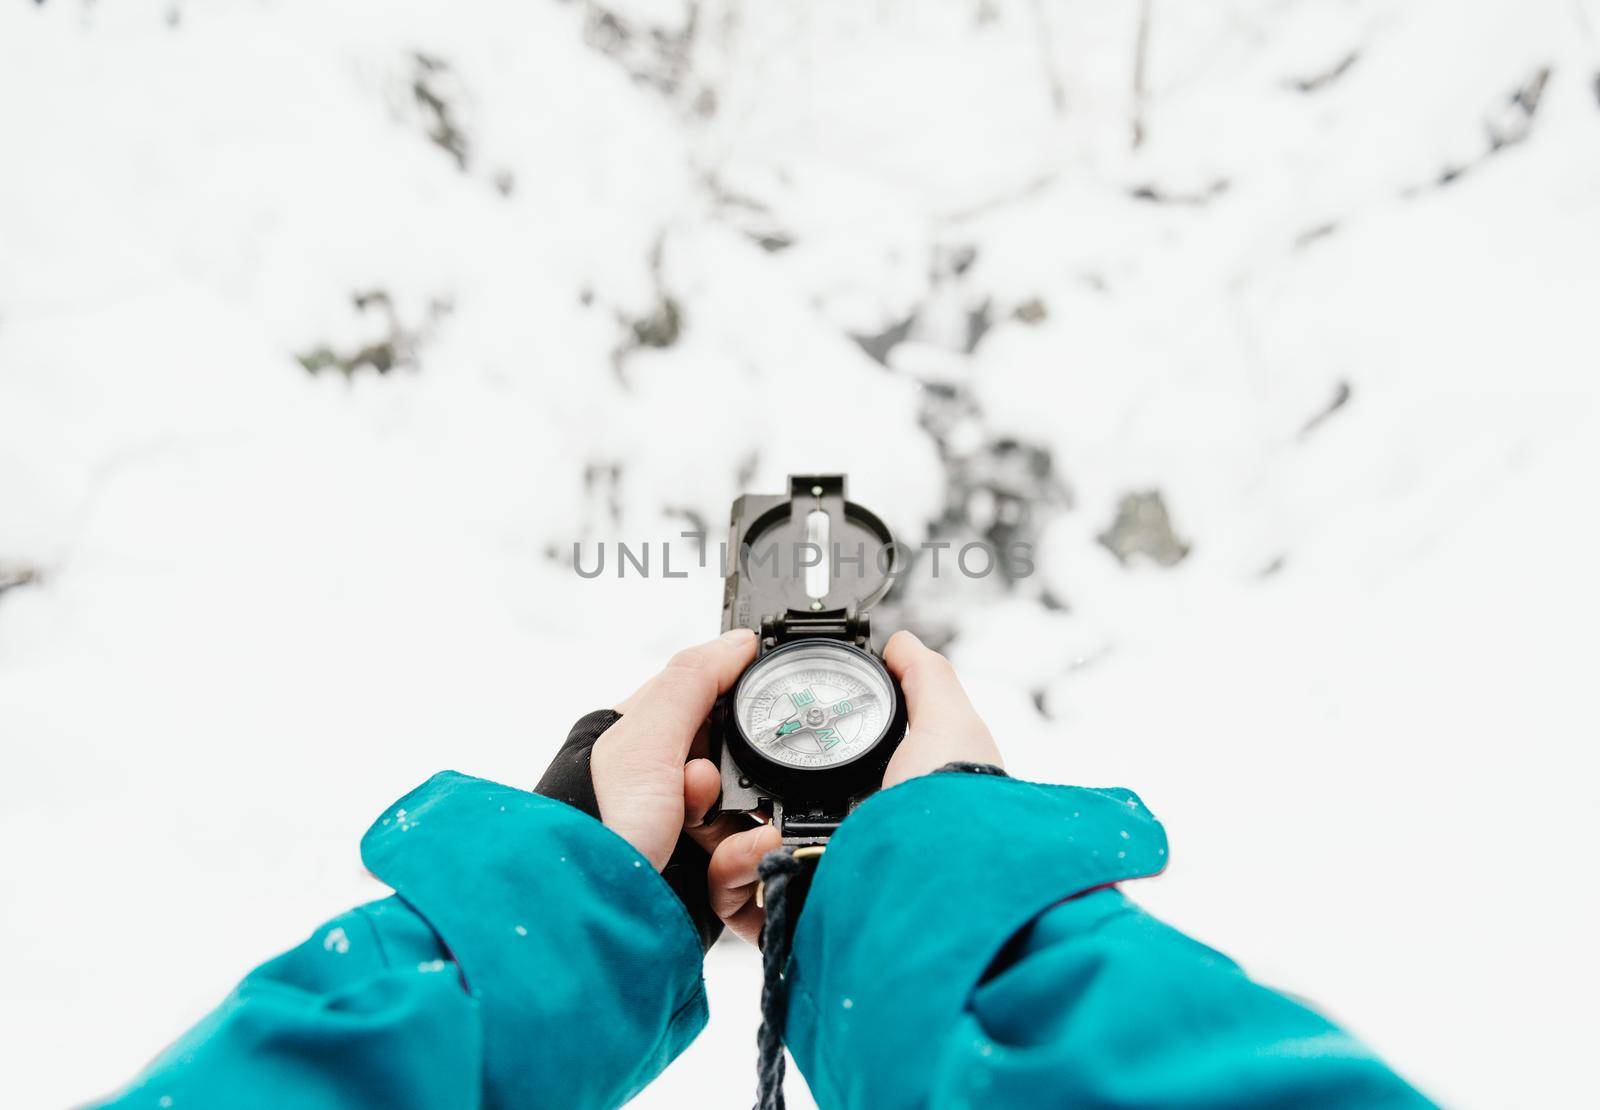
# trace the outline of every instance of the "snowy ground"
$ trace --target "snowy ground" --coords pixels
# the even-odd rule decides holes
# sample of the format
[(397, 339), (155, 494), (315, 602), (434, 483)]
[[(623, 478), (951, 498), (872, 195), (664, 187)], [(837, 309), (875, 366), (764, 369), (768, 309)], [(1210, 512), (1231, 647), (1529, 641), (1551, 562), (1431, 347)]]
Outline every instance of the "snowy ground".
[[(1595, 754), (1596, 304), (1600, 299), (1600, 4), (1580, 0), (793, 3), (80, 3), (0, 7), (0, 737), (8, 785), (0, 812), (0, 1027), (8, 1105), (61, 1105), (109, 1090), (222, 996), (241, 972), (379, 887), (359, 869), (356, 838), (383, 804), (441, 766), (528, 784), (574, 717), (627, 691), (674, 647), (715, 632), (718, 579), (581, 581), (569, 569), (573, 541), (671, 539), (693, 519), (720, 523), (739, 489), (779, 490), (788, 471), (835, 469), (907, 539), (1011, 535), (1037, 540), (1038, 573), (1016, 584), (913, 581), (901, 612), (948, 646), (1020, 775), (1137, 788), (1169, 826), (1171, 872), (1134, 891), (1153, 910), (1348, 1023), (1435, 1097), (1465, 1106), (1593, 1104)], [(742, 1104), (752, 1087), (755, 954), (725, 943), (710, 957), (713, 1027), (639, 1102), (647, 1106)]]

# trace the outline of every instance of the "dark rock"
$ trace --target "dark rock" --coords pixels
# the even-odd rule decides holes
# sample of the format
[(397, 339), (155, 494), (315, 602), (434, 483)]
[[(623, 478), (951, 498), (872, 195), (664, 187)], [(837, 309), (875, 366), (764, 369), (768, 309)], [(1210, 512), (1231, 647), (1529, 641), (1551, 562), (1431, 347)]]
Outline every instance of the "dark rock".
[(1182, 561), (1190, 553), (1191, 545), (1176, 536), (1164, 499), (1158, 489), (1127, 494), (1120, 500), (1114, 522), (1096, 538), (1105, 547), (1125, 566), (1137, 556), (1142, 556), (1160, 566), (1171, 567)]

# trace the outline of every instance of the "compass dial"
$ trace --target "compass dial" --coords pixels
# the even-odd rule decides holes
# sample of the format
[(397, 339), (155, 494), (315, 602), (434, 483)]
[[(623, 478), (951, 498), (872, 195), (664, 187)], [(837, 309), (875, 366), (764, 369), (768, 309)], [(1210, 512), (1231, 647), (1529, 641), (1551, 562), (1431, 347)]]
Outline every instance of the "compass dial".
[(758, 660), (741, 678), (735, 692), (735, 715), (740, 730), (753, 749), (775, 763), (798, 769), (828, 768), (847, 763), (871, 750), (884, 736), (895, 713), (894, 689), (883, 667), (867, 653), (831, 640), (808, 640), (787, 645)]

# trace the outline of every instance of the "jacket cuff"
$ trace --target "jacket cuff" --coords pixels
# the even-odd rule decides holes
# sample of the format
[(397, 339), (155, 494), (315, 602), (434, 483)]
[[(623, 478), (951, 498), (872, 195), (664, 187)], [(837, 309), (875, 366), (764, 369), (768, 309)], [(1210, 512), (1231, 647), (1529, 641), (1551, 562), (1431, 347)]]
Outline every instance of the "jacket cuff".
[(699, 940), (681, 903), (642, 855), (600, 823), (562, 802), (454, 772), (442, 772), (396, 802), (366, 833), (361, 846), (363, 863), (428, 922), (456, 962), (483, 1018), (487, 1105), (615, 1105), (630, 1098), (689, 1044), (707, 1019)]
[(787, 978), (790, 998), (786, 1038), (800, 1068), (813, 1083), (842, 1077), (861, 1089), (816, 1091), (822, 1104), (892, 1105), (892, 1092), (874, 1090), (875, 1078), (934, 1066), (942, 1034), (954, 1026), (987, 969), (1010, 941), (1051, 905), (1092, 889), (1157, 873), (1166, 865), (1167, 841), (1161, 826), (1132, 791), (1041, 785), (992, 775), (936, 774), (913, 779), (871, 797), (841, 825), (822, 857), (795, 934)]

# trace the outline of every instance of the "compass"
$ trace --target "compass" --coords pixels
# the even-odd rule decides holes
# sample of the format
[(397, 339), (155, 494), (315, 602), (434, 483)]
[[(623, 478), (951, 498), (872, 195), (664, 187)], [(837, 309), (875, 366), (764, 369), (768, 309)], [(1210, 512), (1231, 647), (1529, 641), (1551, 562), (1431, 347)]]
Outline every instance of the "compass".
[(712, 740), (723, 778), (722, 811), (769, 814), (788, 844), (821, 844), (860, 801), (879, 787), (885, 767), (906, 728), (901, 690), (874, 650), (869, 610), (891, 587), (896, 566), (893, 541), (879, 518), (844, 498), (844, 475), (791, 476), (789, 496), (744, 495), (733, 503), (733, 539), (737, 554), (726, 582), (722, 628), (749, 627), (759, 634), (758, 656), (713, 713)]
[(765, 655), (745, 672), (734, 691), (734, 717), (743, 739), (765, 760), (796, 769), (834, 768), (870, 754), (887, 732), (897, 699), (892, 680), (880, 662), (868, 653), (836, 640), (813, 639), (794, 641)]

